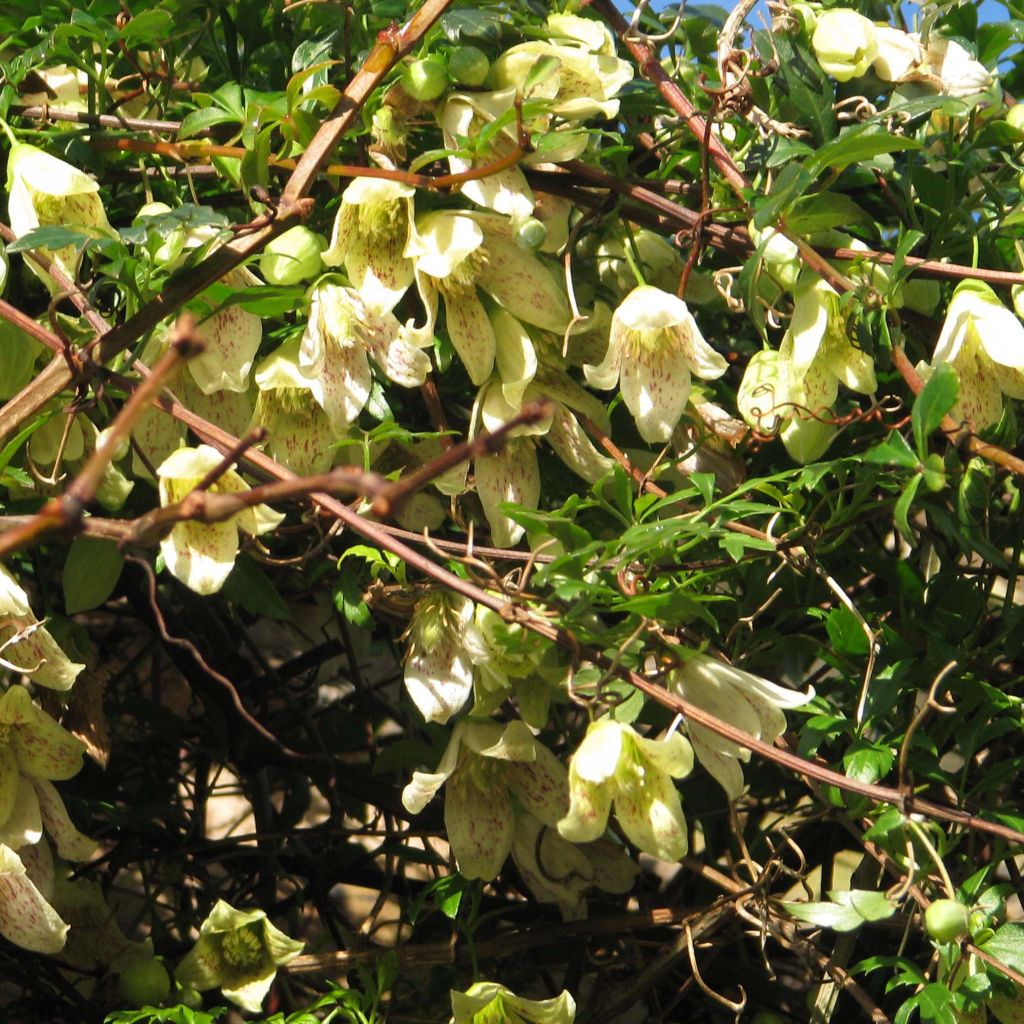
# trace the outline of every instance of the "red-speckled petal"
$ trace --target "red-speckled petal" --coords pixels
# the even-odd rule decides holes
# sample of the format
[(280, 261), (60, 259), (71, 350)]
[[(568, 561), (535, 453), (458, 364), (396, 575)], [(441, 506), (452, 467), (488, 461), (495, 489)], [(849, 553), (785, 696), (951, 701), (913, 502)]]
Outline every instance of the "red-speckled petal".
[(51, 780), (64, 780), (73, 777), (81, 769), (84, 745), (49, 715), (34, 705), (27, 691), (22, 687), (13, 687), (0, 700), (0, 722), (11, 725), (11, 742), (20, 770), (36, 777)]
[(6, 846), (0, 846), (0, 935), (21, 948), (34, 952), (50, 954), (61, 951), (65, 943), (68, 926), (45, 900), (40, 892), (27, 876), (20, 858)]
[(493, 541), (498, 547), (508, 547), (517, 543), (524, 533), (524, 528), (513, 521), (500, 510), (500, 504), (508, 502), (536, 509), (540, 494), (540, 480), (535, 451), (529, 439), (509, 441), (502, 450), (494, 454), (481, 456), (475, 460), (476, 487), (490, 527)]
[(469, 771), (464, 768), (451, 777), (446, 788), (445, 821), (448, 837), (460, 871), (466, 878), (494, 879), (500, 871), (511, 849), (514, 832), (514, 814), (507, 790), (500, 784), (481, 789), (471, 777)]

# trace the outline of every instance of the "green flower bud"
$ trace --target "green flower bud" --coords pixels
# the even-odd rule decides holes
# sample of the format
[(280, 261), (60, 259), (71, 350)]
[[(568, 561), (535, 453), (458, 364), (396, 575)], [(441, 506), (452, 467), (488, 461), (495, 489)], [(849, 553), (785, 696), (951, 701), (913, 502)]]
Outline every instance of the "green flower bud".
[(406, 68), (402, 76), (401, 83), (406, 93), (414, 99), (423, 102), (434, 101), (443, 94), (448, 84), (448, 78), (443, 58), (438, 55), (431, 55), (414, 62)]
[(940, 492), (946, 487), (946, 476), (944, 464), (941, 456), (936, 453), (930, 453), (924, 462), (923, 477), (926, 486), (933, 492)]
[(315, 277), (322, 269), (321, 253), (326, 247), (326, 240), (308, 228), (300, 225), (290, 229), (268, 243), (259, 261), (259, 269), (267, 283), (276, 286), (288, 286), (297, 284)]
[(157, 958), (146, 960), (138, 960), (130, 964), (118, 977), (118, 992), (130, 1007), (157, 1006), (166, 1000), (169, 995), (171, 984), (169, 975), (166, 969)]
[(925, 923), (929, 936), (938, 943), (947, 943), (957, 940), (968, 932), (969, 914), (967, 907), (955, 900), (949, 899), (940, 899), (933, 902), (927, 909), (925, 915)]
[(522, 223), (517, 230), (517, 239), (529, 249), (537, 249), (543, 244), (547, 237), (547, 230), (544, 224), (538, 219), (531, 217)]
[(452, 80), (462, 85), (470, 87), (479, 87), (485, 83), (490, 69), (490, 61), (484, 52), (475, 46), (461, 46), (452, 51), (449, 57), (448, 73)]

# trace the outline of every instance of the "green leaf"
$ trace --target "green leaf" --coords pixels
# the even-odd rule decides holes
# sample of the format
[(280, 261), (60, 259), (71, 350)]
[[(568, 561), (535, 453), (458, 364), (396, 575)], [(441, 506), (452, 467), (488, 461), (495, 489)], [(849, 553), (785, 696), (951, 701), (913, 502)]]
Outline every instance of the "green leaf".
[(901, 494), (894, 509), (894, 520), (904, 538), (910, 543), (914, 544), (914, 537), (908, 522), (908, 514), (916, 493), (923, 479), (923, 475), (914, 475)]
[(120, 37), (126, 47), (132, 49), (158, 42), (169, 33), (173, 22), (172, 15), (166, 10), (156, 8), (148, 10), (144, 10), (132, 16), (120, 31)]
[(84, 228), (78, 228), (59, 225), (50, 225), (33, 229), (7, 245), (8, 253), (20, 252), (38, 248), (42, 248), (54, 250), (69, 246), (77, 248), (95, 238), (95, 234)]
[(785, 208), (795, 200), (813, 184), (816, 176), (808, 171), (797, 162), (786, 165), (775, 180), (769, 198), (758, 203), (753, 221), (756, 229), (762, 229), (775, 223)]
[(233, 113), (216, 107), (208, 107), (192, 111), (184, 117), (179, 128), (177, 137), (180, 141), (202, 134), (215, 126), (228, 123), (241, 124), (241, 118)]
[(815, 178), (827, 168), (837, 171), (885, 153), (920, 149), (922, 144), (912, 138), (894, 135), (876, 125), (858, 125), (843, 131), (838, 138), (822, 146), (806, 162), (806, 170)]
[(865, 923), (886, 919), (894, 913), (896, 908), (883, 893), (866, 890), (838, 890), (828, 892), (831, 902), (796, 903), (783, 902), (783, 906), (794, 918), (842, 932), (855, 930)]
[(347, 572), (341, 572), (338, 577), (334, 592), (334, 605), (344, 616), (347, 622), (356, 627), (365, 628), (373, 624), (373, 619), (368, 607), (362, 597), (362, 588), (356, 576)]
[(995, 957), (1001, 962), (1019, 972), (1024, 972), (1024, 925), (1013, 923), (1008, 923), (1001, 926), (989, 940), (980, 948)]
[(923, 461), (926, 455), (928, 438), (939, 426), (946, 415), (956, 403), (959, 391), (959, 383), (956, 373), (949, 364), (943, 363), (936, 367), (922, 391), (916, 398), (912, 412), (912, 428), (919, 457)]
[(849, 655), (863, 655), (868, 653), (869, 644), (863, 628), (856, 616), (843, 604), (831, 610), (826, 620), (826, 629), (833, 646), (838, 653)]
[(291, 620), (291, 613), (276, 587), (265, 572), (252, 559), (240, 555), (222, 590), (223, 596), (252, 614), (287, 621)]
[(110, 597), (120, 577), (124, 563), (124, 557), (115, 541), (96, 537), (82, 536), (72, 542), (64, 565), (63, 586), (65, 610), (69, 615), (99, 607)]
[(839, 227), (849, 227), (859, 223), (872, 225), (874, 220), (853, 199), (842, 193), (825, 192), (820, 194), (802, 197), (794, 202), (786, 215), (786, 226), (795, 233), (805, 235)]
[(917, 456), (901, 433), (893, 430), (883, 442), (868, 450), (864, 456), (864, 462), (886, 465), (895, 465), (910, 468), (916, 468), (921, 464)]

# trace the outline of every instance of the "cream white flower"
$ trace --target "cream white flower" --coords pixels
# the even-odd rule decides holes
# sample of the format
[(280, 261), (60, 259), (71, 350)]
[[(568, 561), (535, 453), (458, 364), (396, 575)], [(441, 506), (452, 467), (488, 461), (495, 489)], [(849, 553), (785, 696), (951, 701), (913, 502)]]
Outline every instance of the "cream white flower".
[(31, 952), (49, 954), (58, 953), (64, 946), (69, 927), (60, 917), (31, 878), (21, 857), (7, 846), (0, 844), (0, 935), (16, 945)]
[(204, 990), (219, 987), (225, 997), (249, 1013), (258, 1013), (276, 975), (278, 967), (288, 963), (302, 952), (304, 943), (292, 939), (272, 924), (263, 910), (240, 911), (219, 899), (211, 913), (202, 924), (198, 941), (176, 969), (175, 977), (182, 986)]
[(344, 191), (335, 221), (329, 248), (321, 255), (326, 266), (344, 266), (351, 284), (366, 305), (381, 313), (392, 311), (414, 280), (413, 263), (405, 252), (412, 228), (414, 188), (399, 182), (366, 177), (353, 179)]
[(538, 742), (524, 723), (516, 720), (506, 725), (493, 721), (469, 719), (456, 724), (444, 754), (435, 772), (416, 772), (402, 794), (403, 805), (412, 814), (419, 813), (447, 781), (444, 824), (460, 872), (467, 878), (493, 879), (499, 873), (511, 849), (515, 831), (513, 799), (545, 825), (553, 828), (568, 808), (565, 768), (548, 749)]
[[(227, 521), (206, 523), (190, 520), (175, 523), (168, 535), (161, 540), (161, 552), (170, 573), (198, 594), (208, 595), (219, 591), (233, 567), (239, 546), (238, 530), (242, 530), (252, 535), (262, 535), (276, 528), (284, 518), (264, 504), (245, 509)], [(223, 460), (221, 454), (209, 446), (201, 445), (196, 448), (181, 448), (170, 455), (157, 469), (161, 506), (179, 503)], [(249, 490), (248, 486), (236, 471), (228, 469), (207, 489), (212, 493), (237, 493)]]
[(691, 376), (714, 380), (726, 373), (727, 363), (705, 340), (685, 302), (673, 295), (651, 286), (638, 286), (626, 297), (613, 314), (607, 353), (601, 365), (584, 365), (585, 375), (593, 387), (610, 390), (618, 381), (625, 403), (633, 415), (642, 438), (653, 443), (663, 442), (669, 439), (685, 407), (690, 394)]
[[(670, 673), (666, 685), (672, 692), (758, 739), (771, 743), (786, 731), (785, 709), (803, 706), (813, 698), (813, 690), (806, 693), (787, 689), (701, 653), (692, 653), (681, 666)], [(732, 799), (739, 798), (743, 788), (743, 774), (739, 762), (749, 762), (750, 751), (692, 722), (687, 722), (687, 732), (696, 756)]]
[(928, 67), (945, 95), (961, 98), (984, 92), (992, 86), (994, 78), (982, 64), (971, 56), (965, 48), (956, 41), (932, 32), (928, 37), (925, 54)]
[[(11, 229), (19, 238), (38, 227), (56, 225), (85, 228), (92, 234), (113, 235), (99, 192), (99, 183), (89, 175), (31, 145), (16, 143), (11, 146), (7, 170), (8, 212)], [(47, 253), (72, 280), (75, 276), (76, 248), (72, 245)], [(27, 265), (53, 290), (56, 284), (30, 260)]]
[(819, 13), (812, 38), (812, 45), (815, 55), (823, 70), (841, 83), (864, 74), (878, 55), (878, 47), (874, 23), (850, 8), (836, 8)]
[(1024, 399), (1024, 323), (1002, 304), (992, 289), (982, 282), (964, 281), (954, 290), (932, 358), (932, 366), (949, 363), (957, 373), (960, 382), (959, 399), (952, 415), (968, 420), (978, 430), (998, 422), (1002, 412), (1002, 395)]
[(58, 690), (68, 690), (85, 666), (71, 661), (32, 611), (26, 593), (6, 569), (0, 566), (0, 666), (27, 675), (36, 684)]
[(875, 74), (885, 82), (900, 82), (906, 80), (925, 60), (925, 53), (917, 34), (911, 34), (887, 25), (876, 25), (874, 32), (877, 44), (877, 54), (872, 65)]
[(368, 399), (372, 382), (368, 355), (389, 379), (407, 388), (422, 385), (430, 368), (430, 359), (416, 344), (418, 339), (402, 326), (391, 312), (378, 310), (364, 301), (359, 292), (325, 279), (312, 290), (309, 318), (299, 349), (299, 366), (311, 382), (312, 394), (326, 413), (338, 438), (344, 436)]
[(584, 843), (596, 840), (604, 833), (613, 803), (617, 820), (628, 838), (641, 850), (663, 860), (676, 861), (687, 853), (688, 839), (680, 796), (673, 780), (687, 776), (693, 768), (693, 751), (688, 741), (676, 732), (657, 741), (640, 736), (632, 727), (609, 718), (603, 718), (591, 724), (584, 739), (571, 758), (569, 769), (570, 810), (558, 823), (559, 834), (570, 841)]
[(482, 290), (520, 321), (556, 333), (563, 332), (569, 321), (568, 299), (543, 261), (516, 242), (510, 221), (499, 215), (440, 210), (419, 219), (407, 252), (415, 262), (418, 285), (429, 316), (424, 332), (429, 338), (433, 333), (438, 311), (438, 294), (444, 298), (447, 332), (474, 385), (484, 383), (494, 366), (496, 343), (494, 330), (477, 289)]
[(476, 982), (465, 992), (451, 991), (452, 1013), (451, 1024), (573, 1024), (576, 1010), (575, 1002), (569, 992), (563, 990), (559, 996), (545, 1000), (531, 1000), (518, 996), (502, 985), (492, 982)]

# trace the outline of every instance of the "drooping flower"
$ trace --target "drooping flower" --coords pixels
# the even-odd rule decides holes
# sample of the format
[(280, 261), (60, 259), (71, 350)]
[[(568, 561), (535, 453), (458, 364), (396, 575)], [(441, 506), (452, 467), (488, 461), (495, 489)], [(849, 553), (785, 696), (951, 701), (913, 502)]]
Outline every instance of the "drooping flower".
[(26, 675), (39, 685), (58, 690), (68, 690), (85, 666), (70, 660), (45, 627), (32, 612), (26, 593), (8, 571), (0, 565), (0, 666)]
[(1002, 395), (1024, 399), (1024, 324), (1000, 302), (993, 290), (984, 282), (964, 281), (954, 290), (932, 358), (932, 366), (949, 363), (957, 373), (960, 382), (959, 397), (953, 415), (970, 421), (977, 430), (997, 423), (1002, 413)]
[(994, 81), (994, 76), (959, 43), (952, 39), (934, 32), (929, 35), (925, 48), (925, 57), (933, 80), (937, 82), (943, 94), (954, 97), (961, 98), (984, 92), (991, 87)]
[[(207, 523), (191, 520), (175, 523), (169, 534), (161, 540), (161, 551), (168, 569), (175, 577), (199, 594), (207, 595), (219, 591), (234, 565), (239, 546), (238, 530), (257, 536), (277, 528), (284, 517), (263, 504), (245, 509), (226, 521)], [(223, 460), (221, 454), (209, 446), (201, 445), (196, 448), (181, 448), (170, 455), (157, 469), (161, 506), (179, 503)], [(207, 489), (212, 493), (237, 493), (249, 490), (248, 486), (236, 471), (228, 469)]]
[(834, 8), (820, 13), (817, 17), (812, 38), (812, 45), (815, 55), (823, 70), (841, 83), (864, 74), (878, 55), (878, 47), (874, 24), (864, 16), (849, 8)]
[(344, 191), (335, 221), (330, 245), (321, 257), (326, 266), (344, 266), (350, 282), (367, 306), (380, 313), (391, 312), (414, 279), (413, 263), (406, 251), (412, 229), (414, 188), (401, 182), (365, 177), (353, 179)]
[(559, 834), (573, 842), (593, 842), (604, 833), (613, 804), (617, 820), (628, 838), (642, 851), (666, 861), (676, 861), (687, 852), (688, 840), (680, 796), (673, 780), (685, 777), (693, 770), (693, 751), (686, 739), (676, 731), (658, 741), (642, 737), (631, 727), (607, 717), (592, 723), (569, 763), (570, 810), (558, 823)]
[(502, 985), (492, 982), (476, 982), (465, 993), (451, 990), (452, 1012), (451, 1024), (572, 1024), (575, 1018), (576, 1005), (568, 991), (562, 991), (559, 996), (545, 1000), (531, 1000), (518, 996)]
[(219, 987), (225, 997), (247, 1012), (257, 1013), (274, 980), (278, 967), (288, 963), (302, 952), (304, 944), (289, 937), (273, 925), (262, 910), (242, 911), (219, 899), (201, 927), (197, 943), (177, 967), (175, 977), (182, 986), (203, 990)]
[[(8, 212), (11, 229), (18, 238), (39, 227), (58, 225), (83, 228), (91, 235), (113, 235), (99, 192), (99, 183), (89, 175), (31, 145), (16, 143), (11, 146), (7, 171), (7, 180), (9, 193)], [(76, 247), (69, 245), (52, 252), (45, 251), (73, 281), (75, 275)], [(57, 285), (30, 260), (27, 265), (53, 290)]]
[(542, 261), (515, 240), (511, 223), (499, 215), (440, 210), (424, 216), (417, 223), (407, 251), (415, 263), (418, 285), (429, 316), (424, 332), (428, 338), (433, 332), (438, 310), (438, 294), (444, 298), (448, 334), (474, 385), (484, 383), (494, 366), (496, 344), (494, 330), (477, 289), (481, 289), (518, 320), (560, 334), (569, 322), (568, 302), (559, 284)]
[(372, 381), (368, 359), (369, 355), (389, 379), (405, 388), (422, 385), (430, 368), (429, 356), (418, 347), (419, 336), (402, 326), (390, 311), (380, 311), (365, 302), (356, 290), (325, 280), (312, 290), (309, 319), (299, 348), (299, 366), (311, 382), (312, 394), (326, 413), (338, 439), (343, 437), (367, 401)]
[(0, 844), (0, 935), (16, 945), (31, 952), (50, 954), (59, 952), (64, 946), (69, 927), (57, 913), (29, 875), (25, 864), (16, 852), (5, 845)]
[(888, 82), (904, 82), (925, 61), (925, 52), (918, 35), (905, 32), (887, 25), (876, 25), (874, 30), (878, 51), (872, 65), (874, 73), (882, 80)]
[(568, 808), (565, 768), (547, 748), (537, 741), (523, 721), (514, 721), (505, 726), (492, 720), (469, 720), (458, 721), (435, 773), (417, 771), (402, 793), (403, 806), (412, 814), (419, 813), (447, 781), (444, 824), (460, 872), (467, 878), (493, 879), (499, 873), (511, 849), (515, 832), (513, 800), (547, 826), (553, 828)]
[[(806, 693), (787, 689), (704, 654), (695, 652), (668, 675), (667, 687), (677, 695), (739, 728), (755, 738), (771, 743), (786, 731), (785, 709), (803, 706), (813, 697), (813, 690)], [(687, 732), (696, 756), (733, 800), (742, 794), (743, 774), (739, 762), (749, 762), (750, 751), (695, 723), (687, 722)]]
[(483, 643), (475, 624), (473, 601), (451, 592), (435, 591), (417, 601), (407, 632), (408, 647), (404, 671), (404, 682), (410, 696), (426, 720), (444, 724), (465, 705), (472, 691), (474, 674), (473, 661), (483, 653)]
[(610, 389), (619, 383), (625, 403), (634, 417), (641, 436), (651, 443), (668, 441), (688, 401), (693, 374), (702, 379), (717, 379), (727, 370), (726, 360), (706, 342), (685, 302), (673, 295), (651, 286), (638, 286), (626, 297), (613, 314), (607, 353), (601, 365), (585, 365), (584, 371), (589, 382), (599, 389)]

